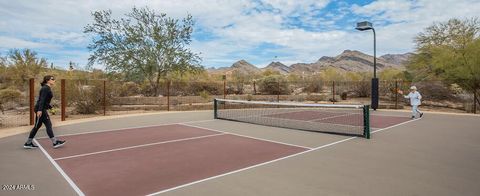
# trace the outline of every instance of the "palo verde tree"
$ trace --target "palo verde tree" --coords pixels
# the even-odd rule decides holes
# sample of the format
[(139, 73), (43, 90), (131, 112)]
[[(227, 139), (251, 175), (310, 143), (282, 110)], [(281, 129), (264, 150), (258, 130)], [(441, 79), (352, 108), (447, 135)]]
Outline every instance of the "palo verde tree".
[(417, 49), (416, 53), (411, 60), (407, 68), (411, 70), (416, 80), (423, 79), (438, 79), (443, 80), (449, 83), (455, 83), (459, 85), (464, 89), (475, 94), (476, 89), (480, 89), (480, 40), (479, 36), (480, 28), (480, 23), (477, 17), (476, 18), (462, 20), (456, 19), (451, 19), (446, 22), (440, 23), (435, 23), (427, 28), (415, 38)]
[(17, 49), (14, 49), (9, 51), (8, 55), (4, 59), (4, 63), (6, 63), (10, 72), (10, 77), (14, 79), (20, 79), (23, 84), (29, 80), (29, 78), (36, 78), (42, 71), (48, 67), (47, 61), (45, 58), (41, 58), (37, 57), (37, 53), (29, 49), (25, 49), (21, 50)]
[(203, 67), (199, 65), (201, 58), (186, 47), (191, 43), (191, 35), (193, 31), (194, 22), (192, 16), (189, 15), (181, 20), (168, 17), (165, 13), (158, 14), (146, 7), (141, 9), (135, 8), (119, 20), (113, 19), (111, 10), (101, 11), (97, 11), (92, 13), (94, 20), (93, 24), (88, 24), (84, 29), (84, 33), (93, 34), (93, 42), (88, 47), (93, 53), (89, 59), (89, 65), (91, 67), (96, 62), (104, 64), (108, 73), (123, 73), (125, 79), (140, 82), (147, 80), (151, 88), (151, 93), (146, 95), (153, 96), (158, 96), (161, 79), (165, 78), (172, 73), (182, 73), (201, 70)]

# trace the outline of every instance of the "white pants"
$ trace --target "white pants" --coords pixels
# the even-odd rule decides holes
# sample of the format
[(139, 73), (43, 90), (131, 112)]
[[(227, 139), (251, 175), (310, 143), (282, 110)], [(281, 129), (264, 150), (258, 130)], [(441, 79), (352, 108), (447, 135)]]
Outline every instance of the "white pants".
[(412, 105), (412, 116), (414, 117), (418, 116), (416, 115), (422, 113), (418, 108), (418, 106), (420, 105)]

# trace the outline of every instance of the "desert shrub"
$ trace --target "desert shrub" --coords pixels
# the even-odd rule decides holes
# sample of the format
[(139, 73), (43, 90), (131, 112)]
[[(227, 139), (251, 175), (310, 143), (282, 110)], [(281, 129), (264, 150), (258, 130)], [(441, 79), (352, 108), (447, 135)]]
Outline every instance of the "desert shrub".
[(21, 94), (18, 90), (12, 89), (2, 89), (4, 90), (0, 90), (0, 103), (4, 103), (10, 101), (14, 101), (19, 99), (23, 96)]
[(208, 101), (209, 99), (210, 101), (210, 93), (209, 95), (208, 91), (204, 90), (200, 92), (200, 97), (203, 98), (203, 99)]
[(342, 100), (347, 100), (348, 92), (345, 91), (340, 94), (342, 95), (340, 95)]
[(259, 83), (259, 91), (264, 94), (269, 94), (273, 95), (282, 94), (290, 94), (290, 91), (288, 87), (288, 84), (284, 78), (280, 76), (272, 75), (271, 76), (267, 76), (259, 80), (258, 85)]
[[(67, 102), (69, 106), (73, 106), (76, 112), (80, 114), (93, 114), (102, 107), (103, 103), (103, 81), (74, 81), (67, 83), (68, 90), (67, 97)], [(106, 94), (106, 105), (110, 105), (112, 98), (112, 91), (108, 90), (105, 94)], [(111, 89), (110, 87), (105, 89)]]
[(359, 81), (354, 83), (353, 92), (359, 97), (368, 97), (370, 95), (371, 87), (371, 83), (368, 81)]
[(412, 85), (415, 85), (422, 96), (422, 99), (425, 100), (439, 101), (443, 100), (454, 101), (458, 99), (454, 96), (454, 92), (453, 92), (449, 89), (447, 85), (444, 84), (440, 81), (430, 81), (426, 82), (422, 82), (414, 84)]
[(17, 101), (22, 97), (21, 93), (17, 90), (13, 89), (2, 89), (4, 90), (0, 90), (0, 109), (2, 113), (3, 113), (6, 108), (5, 109), (5, 104), (8, 102), (12, 102)]
[(316, 103), (318, 103), (318, 102), (326, 100), (326, 99), (325, 95), (307, 95), (306, 100), (308, 101), (312, 101)]
[(247, 101), (252, 101), (253, 97), (251, 94), (248, 94), (246, 98)]
[(202, 81), (200, 82), (191, 82), (190, 85), (190, 90), (192, 95), (196, 95), (198, 94), (197, 92), (207, 91), (210, 95), (218, 95), (223, 94), (223, 84), (216, 82), (206, 81)]
[(319, 93), (321, 92), (324, 85), (324, 82), (318, 78), (315, 78), (309, 81), (305, 84), (305, 89), (304, 87), (303, 92), (310, 93)]
[(122, 84), (119, 90), (118, 95), (123, 97), (126, 96), (131, 96), (136, 95), (140, 93), (140, 87), (137, 83), (133, 82), (126, 82)]
[(226, 90), (227, 92), (225, 93), (230, 94), (244, 94), (244, 83), (242, 82), (230, 82), (228, 83), (227, 84)]

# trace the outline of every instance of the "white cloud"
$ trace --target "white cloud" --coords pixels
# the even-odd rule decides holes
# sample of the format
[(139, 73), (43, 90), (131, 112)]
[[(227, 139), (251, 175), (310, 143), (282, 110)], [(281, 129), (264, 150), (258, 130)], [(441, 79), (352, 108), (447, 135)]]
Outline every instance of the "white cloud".
[[(248, 0), (164, 0), (160, 1), (138, 0), (115, 1), (99, 0), (76, 1), (70, 0), (39, 0), (35, 1), (20, 1), (14, 2), (0, 1), (0, 51), (12, 48), (35, 48), (41, 55), (43, 50), (55, 57), (51, 61), (66, 62), (71, 59), (83, 64), (87, 63), (88, 52), (84, 48), (89, 44), (90, 38), (82, 33), (84, 26), (92, 22), (91, 11), (111, 9), (115, 18), (129, 12), (133, 6), (141, 7), (147, 6), (157, 11), (166, 13), (172, 17), (181, 18), (190, 13), (196, 21), (196, 28), (212, 34), (213, 39), (201, 40), (194, 40), (191, 46), (193, 51), (201, 53), (206, 66), (228, 66), (240, 58), (266, 65), (273, 58), (265, 55), (272, 53), (286, 54), (277, 59), (284, 62), (312, 62), (325, 55), (332, 56), (346, 49), (353, 49), (372, 54), (372, 33), (353, 31), (355, 20), (366, 19), (373, 21), (377, 32), (377, 54), (409, 52), (414, 50), (413, 37), (435, 21), (445, 21), (453, 17), (464, 18), (480, 15), (480, 0), (444, 0), (440, 1), (428, 0), (379, 0), (363, 6), (335, 2), (341, 6), (334, 10), (323, 9), (331, 2), (327, 0), (263, 0), (261, 8), (258, 1)], [(269, 48), (269, 53), (255, 54), (252, 50), (265, 43), (281, 46), (277, 48)], [(293, 16), (300, 25), (285, 26)], [(61, 53), (68, 49), (70, 54)], [(353, 18), (344, 18), (353, 14)], [(350, 28), (346, 23), (352, 23)], [(301, 28), (305, 26), (312, 28)]]
[(59, 47), (48, 43), (43, 43), (30, 41), (22, 39), (11, 37), (4, 36), (0, 36), (0, 48), (8, 48), (12, 49), (15, 48), (30, 48), (34, 49), (47, 48), (54, 49), (52, 48), (57, 48)]

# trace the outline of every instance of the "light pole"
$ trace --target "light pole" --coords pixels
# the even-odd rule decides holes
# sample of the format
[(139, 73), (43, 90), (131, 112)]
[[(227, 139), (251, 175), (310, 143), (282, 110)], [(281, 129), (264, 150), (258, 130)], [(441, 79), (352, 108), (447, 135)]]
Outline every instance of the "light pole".
[(377, 77), (376, 76), (376, 35), (375, 30), (370, 22), (366, 21), (362, 22), (357, 23), (357, 25), (356, 29), (360, 31), (370, 30), (370, 28), (373, 32), (374, 38), (374, 75), (372, 79), (371, 97), (371, 105), (372, 109), (376, 110), (378, 107), (378, 99), (379, 97), (378, 92), (379, 82)]

